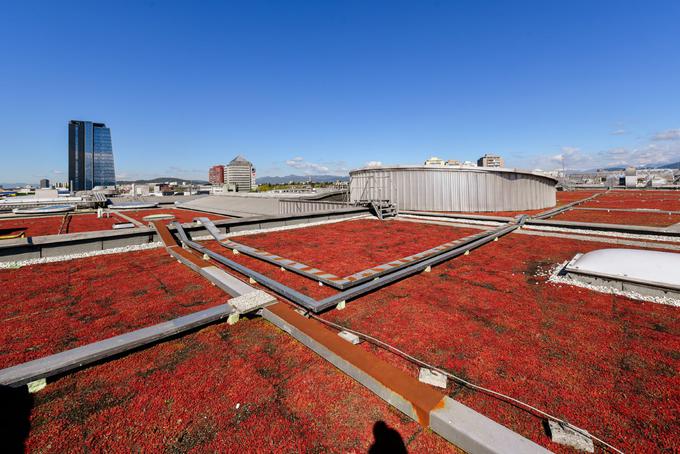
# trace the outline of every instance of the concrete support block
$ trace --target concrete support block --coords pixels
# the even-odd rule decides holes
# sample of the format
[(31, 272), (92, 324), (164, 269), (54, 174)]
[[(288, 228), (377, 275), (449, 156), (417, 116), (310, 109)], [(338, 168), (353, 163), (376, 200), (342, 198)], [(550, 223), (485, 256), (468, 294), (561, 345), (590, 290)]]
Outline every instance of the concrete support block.
[(443, 374), (434, 370), (427, 368), (420, 368), (419, 375), (419, 381), (434, 386), (445, 389), (447, 386), (447, 377)]
[(571, 447), (581, 451), (590, 452), (594, 452), (594, 447), (593, 440), (588, 436), (586, 436), (570, 428), (570, 427), (551, 420), (548, 423), (551, 435), (551, 440), (556, 443)]
[(345, 340), (355, 345), (361, 343), (361, 339), (357, 335), (347, 331), (341, 331), (338, 333), (338, 337), (339, 336)]
[(296, 310), (294, 311), (306, 318), (309, 318), (309, 313), (306, 311), (302, 309), (298, 308), (297, 308), (293, 310)]
[(337, 304), (336, 309), (339, 310), (344, 310), (346, 307), (346, 301), (341, 301)]
[(238, 313), (243, 314), (255, 311), (275, 302), (277, 301), (274, 297), (263, 291), (259, 290), (256, 290), (228, 300), (229, 304), (233, 306)]
[[(254, 289), (242, 281), (220, 269), (215, 266), (209, 266), (204, 268), (196, 269), (199, 273), (231, 295), (238, 296), (252, 292)], [(195, 269), (193, 264), (189, 262), (184, 263), (191, 268)]]
[(229, 315), (227, 319), (227, 323), (230, 325), (232, 325), (236, 324), (239, 320), (240, 317), (238, 312)]
[(45, 378), (43, 378), (31, 382), (27, 384), (29, 394), (30, 393), (36, 393), (40, 391), (46, 387), (47, 386), (47, 382)]

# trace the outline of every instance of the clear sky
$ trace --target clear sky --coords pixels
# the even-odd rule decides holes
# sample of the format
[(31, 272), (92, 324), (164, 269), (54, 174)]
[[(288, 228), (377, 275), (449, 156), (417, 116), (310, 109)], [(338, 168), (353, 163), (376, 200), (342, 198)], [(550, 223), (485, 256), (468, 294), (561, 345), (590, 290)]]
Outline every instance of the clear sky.
[(341, 174), (371, 162), (417, 164), (430, 156), (472, 161), (484, 153), (500, 153), (510, 167), (558, 168), (564, 155), (566, 168), (584, 168), (626, 162), (634, 164), (680, 160), (680, 1), (667, 2), (585, 1), (468, 1), (399, 1), (133, 2), (5, 1), (0, 10), (0, 182), (35, 182), (43, 176), (59, 182), (67, 179), (67, 122), (72, 119), (100, 121), (111, 127), (118, 178), (169, 176), (207, 178), (207, 168), (241, 154), (255, 163), (259, 176), (313, 173)]

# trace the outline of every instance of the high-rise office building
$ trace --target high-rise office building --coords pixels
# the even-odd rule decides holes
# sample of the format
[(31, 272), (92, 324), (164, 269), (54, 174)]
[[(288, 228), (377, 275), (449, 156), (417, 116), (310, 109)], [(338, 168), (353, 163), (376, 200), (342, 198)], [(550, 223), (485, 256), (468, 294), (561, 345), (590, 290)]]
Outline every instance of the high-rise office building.
[(209, 170), (209, 183), (213, 184), (218, 185), (224, 184), (225, 165), (214, 165)]
[(115, 175), (113, 154), (110, 130), (104, 123), (97, 123), (85, 121), (70, 121), (69, 126), (69, 180), (72, 191), (90, 190), (97, 186), (115, 186)]
[(50, 184), (49, 179), (41, 179), (40, 182), (40, 187), (41, 189), (45, 189), (50, 187)]
[(228, 164), (225, 169), (225, 183), (228, 185), (234, 185), (237, 192), (255, 190), (257, 186), (255, 182), (255, 169), (252, 164), (243, 157), (239, 155)]

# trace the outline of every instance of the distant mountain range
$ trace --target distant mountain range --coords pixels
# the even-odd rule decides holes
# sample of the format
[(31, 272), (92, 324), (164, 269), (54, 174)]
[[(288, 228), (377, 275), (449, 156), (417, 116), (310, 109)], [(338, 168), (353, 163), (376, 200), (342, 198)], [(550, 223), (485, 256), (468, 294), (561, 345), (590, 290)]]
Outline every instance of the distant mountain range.
[(258, 184), (285, 184), (291, 182), (307, 182), (322, 183), (340, 181), (349, 181), (349, 176), (325, 175), (289, 175), (280, 177), (272, 176), (266, 176), (255, 179)]
[[(676, 162), (674, 163), (659, 163), (637, 166), (632, 166), (638, 169), (680, 169), (680, 162)], [(615, 167), (604, 168), (603, 170), (610, 171), (620, 171), (625, 170), (626, 166), (619, 166)]]
[[(641, 170), (646, 169), (680, 169), (680, 162), (676, 162), (672, 163), (657, 163), (645, 165), (631, 166)], [(627, 166), (612, 166), (614, 167), (609, 167), (597, 169), (575, 170), (569, 171), (569, 173), (593, 173), (598, 170), (611, 171), (624, 171)]]
[[(0, 183), (0, 187), (5, 188), (16, 188), (23, 187), (28, 185), (28, 183)], [(37, 186), (37, 184), (33, 183), (30, 185)]]

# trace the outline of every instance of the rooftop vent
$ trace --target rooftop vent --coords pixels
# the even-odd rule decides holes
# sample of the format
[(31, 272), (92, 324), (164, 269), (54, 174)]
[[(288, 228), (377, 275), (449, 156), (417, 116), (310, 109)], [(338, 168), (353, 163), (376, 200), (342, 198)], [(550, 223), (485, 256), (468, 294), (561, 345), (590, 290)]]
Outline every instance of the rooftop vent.
[(680, 254), (676, 253), (633, 249), (601, 249), (583, 254), (577, 254), (564, 268), (560, 274), (568, 279), (627, 292), (631, 292), (654, 297), (665, 297), (680, 300)]

